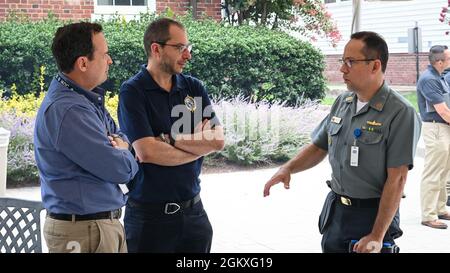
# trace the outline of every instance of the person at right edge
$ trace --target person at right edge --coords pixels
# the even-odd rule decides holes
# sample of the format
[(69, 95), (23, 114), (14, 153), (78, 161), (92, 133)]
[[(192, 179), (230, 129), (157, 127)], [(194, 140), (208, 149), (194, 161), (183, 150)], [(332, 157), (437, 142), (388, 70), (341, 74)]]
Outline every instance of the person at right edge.
[(430, 48), (429, 57), (430, 64), (420, 77), (417, 83), (417, 96), (419, 109), (423, 124), (423, 128), (422, 135), (425, 145), (424, 169), (423, 169), (421, 185), (421, 212), (422, 224), (431, 228), (444, 229), (448, 227), (446, 223), (439, 221), (439, 219), (450, 220), (450, 213), (446, 210), (447, 194), (446, 184), (450, 177), (450, 109), (449, 87), (442, 75), (443, 71), (450, 66), (450, 51), (447, 46), (441, 45), (435, 45)]
[(413, 169), (413, 160), (420, 133), (420, 120), (412, 105), (396, 92), (389, 88), (384, 79), (388, 58), (388, 48), (384, 39), (374, 32), (358, 32), (351, 35), (351, 39), (345, 47), (340, 70), (349, 91), (338, 96), (329, 113), (312, 134), (312, 143), (304, 147), (296, 157), (285, 163), (266, 184), (264, 190), (264, 196), (268, 196), (273, 185), (282, 182), (285, 188), (289, 189), (291, 174), (308, 169), (318, 164), (328, 155), (332, 170), (332, 180), (327, 182), (331, 190), (326, 199), (319, 221), (319, 230), (322, 234), (322, 252), (344, 253), (349, 252), (381, 252), (385, 244), (396, 247), (394, 240), (403, 234), (399, 226), (399, 206), (407, 176), (408, 170)]

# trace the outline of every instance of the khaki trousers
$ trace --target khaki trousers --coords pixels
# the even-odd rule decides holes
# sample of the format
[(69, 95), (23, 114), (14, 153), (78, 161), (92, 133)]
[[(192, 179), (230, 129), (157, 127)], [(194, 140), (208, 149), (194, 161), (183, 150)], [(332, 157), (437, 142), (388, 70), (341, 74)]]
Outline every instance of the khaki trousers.
[(124, 229), (119, 220), (115, 219), (90, 220), (84, 221), (67, 221), (51, 219), (47, 215), (44, 226), (44, 236), (50, 253), (123, 253), (127, 252), (127, 247)]
[(422, 221), (430, 221), (438, 219), (438, 215), (442, 215), (447, 212), (446, 208), (447, 194), (446, 184), (450, 177), (450, 126), (445, 124), (439, 123), (423, 122), (422, 127), (422, 135), (425, 145), (425, 150), (424, 167), (421, 184), (421, 195)]

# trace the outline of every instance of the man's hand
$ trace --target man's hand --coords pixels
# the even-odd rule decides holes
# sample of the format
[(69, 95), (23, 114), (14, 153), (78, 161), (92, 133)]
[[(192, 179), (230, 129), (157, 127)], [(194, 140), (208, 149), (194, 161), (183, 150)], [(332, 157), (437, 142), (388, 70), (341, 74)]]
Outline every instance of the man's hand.
[(108, 137), (110, 141), (112, 146), (117, 149), (121, 149), (128, 150), (129, 148), (129, 146), (127, 142), (123, 141), (123, 140), (120, 136), (116, 134), (113, 134), (109, 136)]
[(194, 129), (194, 133), (202, 132), (203, 131), (207, 130), (211, 130), (211, 127), (210, 120), (206, 119), (204, 119), (201, 123), (199, 122)]
[(285, 167), (281, 167), (273, 177), (265, 184), (264, 191), (264, 197), (269, 196), (270, 194), (270, 188), (276, 184), (280, 183), (281, 181), (284, 185), (285, 190), (290, 188), (289, 184), (291, 177), (290, 171), (286, 168)]
[(354, 251), (358, 253), (380, 253), (383, 244), (382, 240), (371, 234), (368, 235), (362, 238), (354, 245), (353, 250)]

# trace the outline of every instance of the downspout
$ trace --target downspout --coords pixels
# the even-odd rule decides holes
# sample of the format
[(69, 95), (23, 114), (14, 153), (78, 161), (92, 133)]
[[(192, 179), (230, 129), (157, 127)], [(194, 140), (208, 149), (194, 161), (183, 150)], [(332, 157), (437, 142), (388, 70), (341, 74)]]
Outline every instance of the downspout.
[(197, 0), (190, 0), (190, 4), (192, 8), (193, 19), (194, 17), (195, 21), (198, 17), (197, 12)]

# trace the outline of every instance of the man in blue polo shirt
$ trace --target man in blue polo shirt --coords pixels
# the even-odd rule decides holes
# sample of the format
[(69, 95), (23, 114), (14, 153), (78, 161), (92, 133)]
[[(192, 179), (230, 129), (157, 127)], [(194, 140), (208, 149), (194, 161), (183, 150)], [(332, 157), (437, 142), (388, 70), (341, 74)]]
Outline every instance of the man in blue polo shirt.
[(419, 111), (423, 122), (423, 129), (422, 134), (425, 145), (425, 156), (424, 160), (425, 164), (422, 176), (421, 189), (422, 224), (432, 228), (447, 229), (447, 224), (437, 219), (450, 220), (450, 214), (446, 208), (447, 196), (446, 183), (450, 177), (450, 109), (449, 86), (442, 76), (443, 71), (450, 66), (450, 51), (447, 46), (437, 45), (430, 48), (429, 57), (430, 64), (427, 69), (420, 77), (417, 83), (417, 91)]
[(149, 62), (141, 67), (141, 71), (123, 84), (120, 91), (118, 115), (121, 128), (130, 140), (140, 163), (139, 171), (131, 185), (124, 220), (129, 252), (192, 252), (205, 253), (210, 251), (212, 239), (212, 228), (200, 198), (200, 182), (199, 177), (204, 155), (222, 149), (224, 145), (223, 130), (214, 114), (206, 90), (200, 81), (195, 78), (181, 74), (185, 65), (191, 58), (191, 48), (184, 27), (179, 22), (166, 18), (153, 21), (148, 27), (144, 36), (144, 46)]
[(107, 79), (108, 69), (112, 63), (101, 25), (84, 22), (63, 26), (58, 29), (53, 40), (52, 52), (60, 71), (51, 83), (47, 94), (37, 114), (34, 136), (35, 155), (40, 177), (43, 206), (48, 210), (44, 228), (44, 235), (49, 252), (126, 252), (126, 242), (123, 227), (119, 220), (121, 212), (121, 207), (125, 205), (126, 197), (121, 189), (121, 184), (129, 182), (138, 171), (138, 166), (134, 157), (128, 148), (127, 138), (119, 131), (104, 105), (104, 91), (97, 87)]

